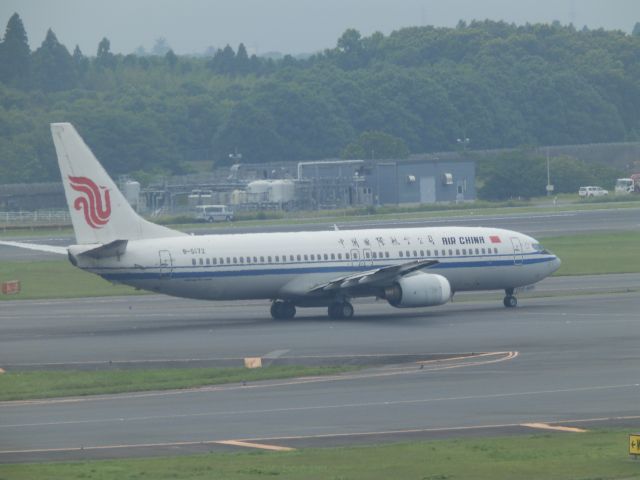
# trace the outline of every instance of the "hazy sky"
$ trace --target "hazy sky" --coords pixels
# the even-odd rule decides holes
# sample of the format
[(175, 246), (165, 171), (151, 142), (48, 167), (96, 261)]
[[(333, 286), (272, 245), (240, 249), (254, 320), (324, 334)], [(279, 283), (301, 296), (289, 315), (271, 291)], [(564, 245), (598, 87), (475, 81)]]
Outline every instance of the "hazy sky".
[(100, 39), (106, 36), (111, 42), (111, 50), (116, 53), (130, 53), (140, 45), (150, 50), (158, 37), (164, 37), (177, 54), (203, 52), (208, 46), (223, 47), (228, 43), (235, 47), (242, 41), (250, 52), (310, 53), (335, 46), (337, 39), (346, 28), (356, 28), (365, 36), (378, 30), (386, 34), (401, 27), (421, 25), (454, 26), (460, 20), (484, 19), (503, 20), (517, 24), (558, 21), (591, 28), (620, 29), (629, 33), (640, 18), (640, 0), (208, 0), (0, 0), (0, 28), (3, 34), (8, 18), (17, 11), (24, 22), (32, 49), (40, 46), (48, 28), (52, 28), (59, 40), (71, 50), (77, 43), (86, 55), (95, 55)]

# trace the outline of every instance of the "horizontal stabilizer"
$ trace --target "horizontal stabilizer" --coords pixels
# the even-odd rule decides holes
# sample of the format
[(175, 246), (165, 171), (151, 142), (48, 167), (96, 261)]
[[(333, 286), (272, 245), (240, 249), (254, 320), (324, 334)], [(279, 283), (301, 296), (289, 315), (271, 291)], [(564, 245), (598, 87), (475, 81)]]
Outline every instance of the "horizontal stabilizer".
[(9, 241), (0, 241), (0, 245), (10, 246), (15, 247), (44, 252), (65, 255), (67, 255), (67, 247), (54, 246), (48, 245), (28, 243)]
[(129, 240), (116, 240), (107, 244), (99, 246), (98, 247), (83, 251), (78, 255), (86, 256), (97, 259), (118, 256), (124, 255)]

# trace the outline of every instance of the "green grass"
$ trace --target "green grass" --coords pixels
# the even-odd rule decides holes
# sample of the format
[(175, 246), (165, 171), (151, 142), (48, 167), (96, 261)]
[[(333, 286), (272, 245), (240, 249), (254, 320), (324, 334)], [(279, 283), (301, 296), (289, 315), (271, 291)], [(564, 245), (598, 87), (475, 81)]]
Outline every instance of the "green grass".
[(0, 300), (59, 298), (123, 295), (143, 293), (127, 286), (114, 285), (95, 275), (83, 271), (73, 266), (66, 259), (28, 262), (22, 261), (0, 262), (0, 282), (11, 280), (21, 280), (21, 293), (13, 295), (0, 295)]
[(547, 248), (554, 252), (562, 261), (562, 265), (555, 275), (575, 275), (621, 273), (631, 273), (640, 272), (640, 232), (612, 232), (610, 233), (591, 233), (567, 236), (545, 238), (542, 243)]
[(23, 480), (58, 479), (126, 480), (133, 479), (166, 479), (189, 480), (219, 479), (240, 480), (263, 478), (318, 480), (332, 479), (373, 480), (403, 479), (434, 480), (458, 479), (495, 480), (543, 479), (548, 480), (625, 479), (640, 478), (640, 461), (631, 460), (627, 454), (628, 431), (614, 430), (574, 434), (553, 434), (474, 439), (447, 440), (384, 445), (313, 449), (306, 449), (287, 453), (251, 452), (232, 454), (216, 453), (179, 457), (152, 458), (64, 463), (0, 465), (0, 479)]
[(326, 367), (284, 366), (270, 366), (257, 369), (237, 368), (176, 368), (154, 369), (120, 369), (92, 371), (43, 371), (9, 372), (0, 375), (0, 401), (119, 393), (128, 392), (192, 388), (201, 386), (309, 376), (330, 375), (354, 370), (358, 367), (340, 366)]
[[(609, 233), (593, 233), (545, 238), (543, 244), (559, 256), (563, 263), (556, 275), (567, 275), (625, 273), (640, 272), (640, 232), (611, 232)], [(19, 279), (22, 285), (22, 293), (15, 295), (0, 295), (0, 300), (22, 299), (63, 298), (137, 294), (145, 293), (126, 286), (116, 286), (94, 275), (82, 271), (72, 266), (66, 260), (50, 261), (22, 262), (4, 262), (0, 264), (0, 281)]]

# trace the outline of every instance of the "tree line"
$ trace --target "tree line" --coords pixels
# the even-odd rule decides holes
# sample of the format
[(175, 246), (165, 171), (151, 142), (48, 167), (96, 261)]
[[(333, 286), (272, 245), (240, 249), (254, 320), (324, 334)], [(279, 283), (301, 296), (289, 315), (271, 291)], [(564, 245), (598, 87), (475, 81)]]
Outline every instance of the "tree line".
[(177, 55), (170, 49), (162, 57), (114, 54), (106, 37), (99, 44), (94, 55), (87, 55), (77, 46), (70, 52), (50, 29), (41, 45), (31, 52), (23, 24), (17, 13), (9, 19), (0, 47), (0, 177), (3, 183), (51, 180), (58, 176), (48, 123), (70, 120), (111, 173), (150, 172), (184, 173), (189, 170), (189, 160), (208, 159), (218, 166), (230, 163), (229, 153), (241, 152), (243, 160), (251, 163), (328, 158), (402, 158), (412, 153), (443, 151), (461, 147), (457, 139), (469, 139), (468, 148), (477, 149), (640, 140), (640, 24), (629, 34), (619, 31), (580, 29), (558, 23), (517, 25), (491, 21), (460, 22), (455, 28), (415, 27), (364, 37), (351, 28), (338, 39), (335, 47), (301, 59), (289, 55), (277, 60), (250, 55), (242, 43), (235, 49), (228, 45), (206, 58)]

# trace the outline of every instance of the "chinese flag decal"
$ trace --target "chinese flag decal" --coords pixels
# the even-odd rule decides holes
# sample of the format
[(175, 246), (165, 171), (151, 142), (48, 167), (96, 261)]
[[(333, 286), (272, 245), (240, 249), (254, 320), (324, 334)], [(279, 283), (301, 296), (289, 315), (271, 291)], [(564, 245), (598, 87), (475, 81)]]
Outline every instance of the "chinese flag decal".
[(499, 236), (490, 236), (489, 238), (492, 244), (493, 243), (501, 243), (501, 240)]

